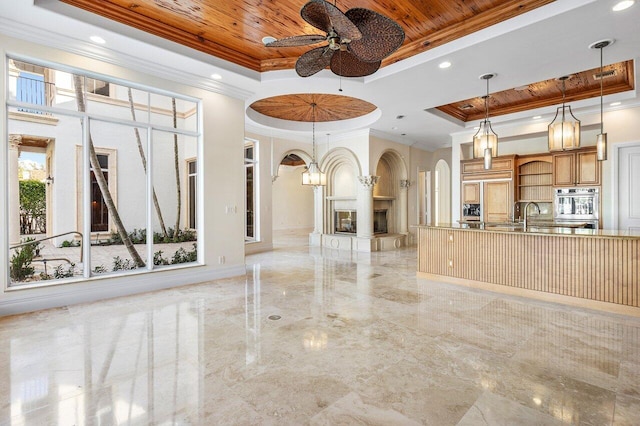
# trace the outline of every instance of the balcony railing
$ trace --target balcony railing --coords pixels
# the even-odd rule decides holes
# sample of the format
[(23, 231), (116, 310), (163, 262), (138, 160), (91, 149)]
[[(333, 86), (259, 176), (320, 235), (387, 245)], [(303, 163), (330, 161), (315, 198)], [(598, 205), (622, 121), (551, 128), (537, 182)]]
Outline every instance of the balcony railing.
[[(52, 83), (44, 81), (40, 79), (27, 77), (21, 75), (17, 78), (16, 85), (16, 100), (18, 101), (36, 105), (50, 106), (52, 105), (55, 92), (55, 85)], [(32, 113), (42, 114), (41, 111), (24, 108), (20, 108), (20, 111)]]

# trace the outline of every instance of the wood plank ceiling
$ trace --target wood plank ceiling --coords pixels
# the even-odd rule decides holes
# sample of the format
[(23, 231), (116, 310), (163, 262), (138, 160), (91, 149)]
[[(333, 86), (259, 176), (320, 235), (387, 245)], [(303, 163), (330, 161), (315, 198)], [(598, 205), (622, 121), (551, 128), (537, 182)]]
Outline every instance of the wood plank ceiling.
[[(544, 81), (533, 83), (526, 86), (507, 90), (490, 94), (488, 102), (491, 117), (534, 109), (552, 105), (562, 105), (562, 99), (561, 82), (556, 79), (551, 79)], [(600, 96), (600, 67), (573, 74), (566, 82), (566, 103)], [(603, 94), (608, 95), (634, 89), (634, 68), (632, 60), (603, 66)], [(464, 122), (483, 119), (485, 115), (484, 98), (480, 96), (437, 107), (441, 111), (454, 117)]]
[[(300, 10), (308, 0), (57, 0), (128, 25), (259, 72), (294, 68), (298, 56), (319, 45), (284, 48), (266, 48), (262, 42), (262, 37), (271, 36), (277, 39), (302, 34), (322, 34), (319, 30), (306, 23), (300, 16)], [(399, 61), (550, 3), (555, 0), (339, 0), (335, 5), (344, 12), (355, 7), (368, 8), (387, 16), (400, 24), (406, 33), (405, 41), (399, 49), (383, 61), (382, 66)], [(559, 81), (552, 80), (530, 84), (523, 90), (512, 89), (493, 94), (489, 100), (491, 116), (500, 115), (562, 103)], [(263, 114), (288, 120), (311, 121), (310, 99), (317, 95), (310, 94), (268, 98), (254, 103), (252, 107)], [(316, 121), (347, 119), (371, 112), (376, 107), (358, 99), (336, 96), (334, 99), (317, 97)], [(592, 77), (600, 70), (590, 70), (579, 73), (567, 83), (567, 102), (599, 96), (599, 82)], [(604, 70), (616, 70), (616, 76), (603, 80), (605, 95), (634, 89), (633, 61), (627, 61), (607, 66)], [(484, 115), (484, 100), (479, 97), (436, 107), (442, 111), (462, 121), (481, 119)]]
[[(363, 100), (347, 96), (327, 94), (293, 94), (272, 97), (259, 100), (249, 106), (259, 113), (272, 117), (292, 121), (313, 122), (321, 122), (345, 120), (362, 116), (375, 110), (376, 106)], [(312, 104), (316, 104), (315, 113)]]
[[(58, 0), (68, 4), (184, 45), (259, 72), (293, 68), (298, 57), (308, 50), (310, 46), (290, 48), (266, 48), (261, 41), (264, 36), (271, 36), (277, 39), (302, 34), (323, 34), (300, 17), (300, 10), (307, 0), (70, 0)], [(383, 61), (383, 66), (404, 59), (550, 3), (555, 0), (339, 0), (335, 5), (344, 12), (355, 7), (367, 8), (387, 16), (400, 24), (406, 33), (405, 43), (397, 51)]]

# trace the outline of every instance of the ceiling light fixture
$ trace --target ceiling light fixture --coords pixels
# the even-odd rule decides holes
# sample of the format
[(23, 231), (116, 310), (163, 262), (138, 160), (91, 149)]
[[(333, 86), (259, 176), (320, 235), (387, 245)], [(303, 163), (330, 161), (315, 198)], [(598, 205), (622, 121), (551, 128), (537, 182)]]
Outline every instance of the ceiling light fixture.
[(543, 117), (539, 115), (532, 117), (533, 120), (537, 120)]
[(619, 2), (615, 5), (613, 6), (612, 10), (618, 12), (618, 11), (622, 11), (629, 8), (634, 5), (635, 1), (633, 0), (625, 0)]
[(269, 43), (273, 42), (277, 40), (275, 37), (270, 36), (266, 36), (261, 39), (261, 40), (264, 45), (268, 44)]
[(99, 36), (93, 35), (95, 36), (91, 36), (90, 39), (91, 41), (97, 44), (105, 44), (106, 42), (107, 41), (103, 38)]
[[(607, 135), (604, 131), (603, 126), (603, 79), (600, 77), (600, 132), (596, 138), (596, 143), (597, 161), (603, 161), (607, 160)], [(603, 70), (603, 49), (611, 44), (615, 41), (611, 39), (606, 39), (591, 44), (589, 47), (593, 49), (600, 49), (600, 73), (602, 76)]]
[(307, 169), (302, 175), (302, 185), (321, 186), (326, 186), (326, 176), (320, 169), (316, 161), (315, 127), (315, 111), (317, 104), (314, 102), (311, 103), (312, 111), (312, 160)]
[(484, 158), (484, 168), (487, 170), (491, 169), (492, 163), (492, 158), (498, 156), (498, 136), (493, 130), (489, 118), (489, 106), (488, 102), (489, 96), (489, 80), (498, 74), (493, 73), (488, 73), (480, 76), (479, 78), (486, 81), (487, 90), (487, 94), (483, 96), (485, 107), (485, 118), (480, 124), (478, 131), (474, 136), (473, 141), (473, 150), (474, 158)]
[[(549, 151), (557, 151), (574, 149), (580, 147), (580, 130), (581, 126), (580, 122), (573, 114), (570, 106), (565, 104), (566, 94), (566, 81), (572, 76), (563, 76), (557, 79), (562, 82), (562, 106), (557, 108), (556, 116), (548, 126), (548, 143)], [(560, 115), (560, 121), (558, 119)]]
[(621, 105), (621, 102), (613, 102), (609, 104), (613, 107)]
[(452, 63), (448, 61), (445, 61), (439, 64), (439, 68), (444, 69), (451, 67)]
[(222, 75), (218, 73), (213, 73), (212, 75), (211, 73), (211, 78), (215, 80), (220, 80), (222, 79)]

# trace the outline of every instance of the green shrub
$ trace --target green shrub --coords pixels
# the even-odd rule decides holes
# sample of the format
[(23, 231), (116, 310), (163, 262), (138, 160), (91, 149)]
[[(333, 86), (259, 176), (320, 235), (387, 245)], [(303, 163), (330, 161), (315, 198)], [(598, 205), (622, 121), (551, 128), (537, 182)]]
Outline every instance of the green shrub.
[(54, 278), (57, 279), (72, 277), (75, 275), (75, 265), (76, 264), (72, 263), (65, 269), (62, 265), (58, 265), (58, 266), (54, 268)]
[(184, 263), (193, 262), (197, 261), (197, 244), (194, 242), (193, 247), (190, 251), (186, 251), (184, 248), (180, 247), (174, 254), (172, 259), (171, 264), (177, 264)]
[(163, 257), (162, 256), (163, 251), (158, 251), (154, 253), (153, 262), (154, 265), (168, 265), (169, 263), (168, 259)]
[(113, 258), (113, 264), (112, 271), (126, 270), (130, 270), (135, 269), (137, 268), (136, 264), (130, 259), (123, 259), (118, 256), (117, 256)]
[(26, 240), (20, 241), (24, 243), (33, 241), (33, 244), (29, 244), (21, 247), (13, 254), (10, 260), (10, 277), (15, 281), (22, 281), (34, 275), (34, 269), (31, 265), (33, 258), (40, 252), (39, 243), (32, 238), (27, 238)]

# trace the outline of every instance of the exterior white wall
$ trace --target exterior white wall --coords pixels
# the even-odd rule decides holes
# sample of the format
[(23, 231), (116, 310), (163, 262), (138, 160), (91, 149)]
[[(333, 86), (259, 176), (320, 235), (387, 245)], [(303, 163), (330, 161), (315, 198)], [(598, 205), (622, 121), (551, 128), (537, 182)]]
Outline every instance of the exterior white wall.
[[(0, 70), (0, 87), (6, 94), (6, 54), (35, 58), (44, 62), (59, 63), (151, 87), (158, 88), (199, 99), (202, 103), (203, 140), (201, 146), (202, 162), (199, 166), (201, 190), (205, 195), (199, 208), (201, 266), (106, 277), (53, 286), (24, 289), (7, 289), (8, 261), (7, 212), (7, 140), (6, 130), (0, 134), (0, 162), (2, 169), (0, 176), (0, 218), (3, 230), (0, 234), (0, 278), (2, 282), (0, 298), (0, 315), (58, 306), (197, 282), (244, 273), (244, 227), (242, 211), (244, 204), (243, 142), (244, 136), (244, 101), (212, 92), (187, 86), (111, 64), (0, 35), (0, 53), (2, 57), (2, 66)], [(5, 109), (0, 107), (0, 122), (6, 123)], [(225, 206), (236, 207), (231, 213), (225, 213)]]
[[(602, 181), (601, 204), (603, 229), (612, 229), (618, 208), (614, 194), (616, 187), (614, 180), (614, 166), (611, 154), (614, 146), (619, 143), (640, 141), (640, 106), (633, 106), (604, 112), (604, 131), (608, 134), (609, 150), (608, 160), (602, 163)], [(516, 154), (526, 154), (548, 152), (547, 137), (547, 131), (548, 121), (537, 120), (533, 123), (504, 125), (492, 125), (500, 137), (499, 146), (499, 155)], [(475, 131), (471, 130), (452, 135), (452, 156), (451, 160), (452, 178), (452, 217), (454, 222), (460, 219), (460, 160), (467, 158), (463, 153), (469, 152), (468, 147)], [(600, 129), (600, 116), (599, 111), (576, 113), (581, 122), (582, 127), (581, 138), (581, 146), (590, 146), (595, 145), (595, 139)]]

